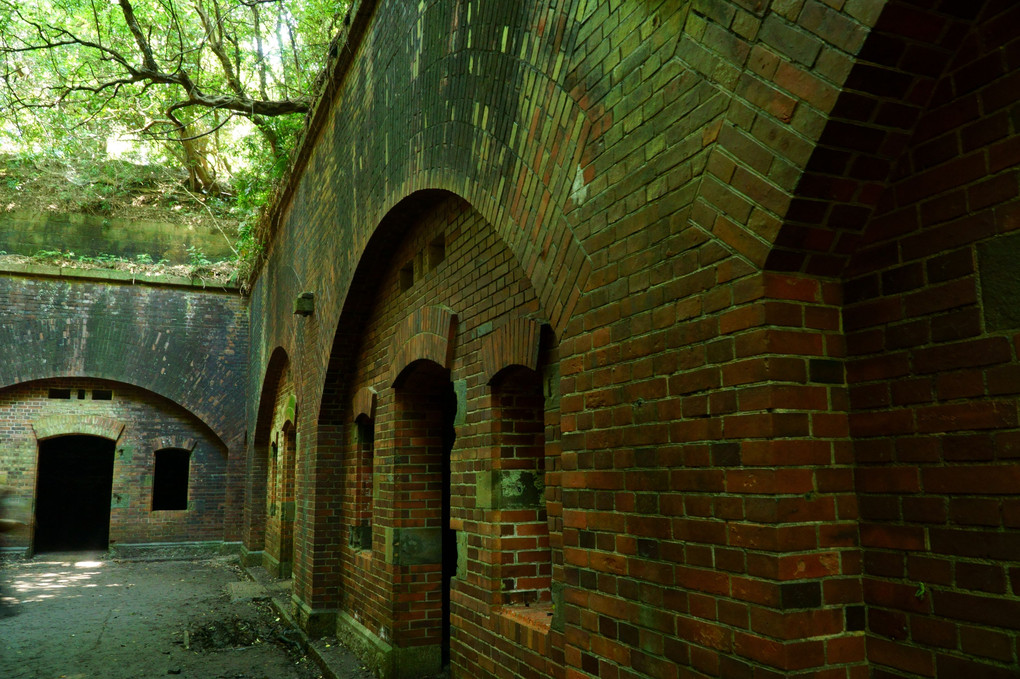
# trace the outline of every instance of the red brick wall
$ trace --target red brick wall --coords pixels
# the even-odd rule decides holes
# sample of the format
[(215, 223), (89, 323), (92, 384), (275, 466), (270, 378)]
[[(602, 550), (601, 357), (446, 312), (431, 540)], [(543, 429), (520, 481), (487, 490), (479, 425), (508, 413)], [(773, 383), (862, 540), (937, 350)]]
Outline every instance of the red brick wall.
[[(860, 483), (879, 462), (860, 457), (873, 442), (907, 440), (902, 410), (934, 436), (992, 418), (1009, 430), (1012, 330), (989, 331), (967, 306), (977, 299), (975, 252), (959, 260), (975, 226), (989, 239), (988, 214), (1008, 225), (1015, 151), (1010, 74), (1016, 60), (1006, 3), (719, 2), (690, 3), (428, 3), (415, 10), (395, 2), (359, 3), (331, 88), (291, 180), (271, 216), (270, 255), (253, 291), (253, 374), (262, 374), (274, 346), (294, 356), (300, 457), (295, 595), (308, 616), (341, 608), (387, 642), (394, 641), (399, 568), (384, 562), (389, 528), (402, 522), (391, 462), (398, 410), (394, 374), (418, 357), (440, 364), (465, 391), (467, 408), (453, 453), (453, 526), (467, 556), (453, 589), (453, 673), (458, 676), (862, 677), (927, 654), (934, 671), (952, 677), (960, 659), (978, 658), (975, 637), (1016, 644), (1005, 623), (969, 620), (968, 641), (941, 655), (913, 640), (891, 646), (872, 627), (872, 611), (896, 610), (874, 591), (875, 582), (903, 584), (907, 576), (876, 575), (869, 569), (896, 536), (918, 535), (919, 519), (868, 516), (875, 505)], [(505, 421), (493, 353), (505, 354), (543, 377), (545, 497), (554, 624), (504, 603), (502, 572), (518, 556), (509, 520), (487, 504)], [(347, 549), (361, 471), (350, 401), (369, 386), (377, 391), (372, 552)], [(931, 410), (891, 400), (915, 381), (882, 370), (912, 362), (907, 323), (895, 311), (916, 314), (918, 375), (931, 388)], [(556, 351), (532, 361), (525, 331), (505, 328), (549, 322)], [(976, 331), (989, 371), (950, 350), (960, 327)], [(992, 182), (974, 174), (977, 159), (939, 160), (946, 131), (963, 154), (986, 159)], [(1011, 500), (1003, 490), (992, 501), (1004, 517), (990, 544), (1009, 545)], [(289, 311), (296, 293), (316, 292), (316, 313), (300, 320)], [(932, 172), (896, 163), (909, 144), (915, 155), (927, 143)], [(448, 259), (433, 269), (427, 250), (444, 230)], [(991, 437), (992, 458), (971, 464), (981, 474), (1009, 441)], [(1000, 603), (986, 608), (1008, 615), (1016, 597), (1007, 584)], [(954, 89), (967, 80), (988, 91), (976, 99)], [(886, 196), (913, 193), (906, 214)], [(935, 614), (956, 631), (966, 614)], [(958, 472), (940, 458), (931, 479)], [(452, 336), (433, 326), (455, 313)], [(959, 551), (947, 560), (991, 565)], [(917, 251), (910, 262), (897, 260), (908, 243)], [(971, 109), (988, 125), (960, 120)], [(940, 228), (941, 215), (968, 220)], [(888, 397), (869, 405), (868, 389)]]
[(503, 509), (493, 517), (498, 537), (489, 548), (496, 565), (493, 575), (499, 582), (500, 602), (512, 605), (547, 603), (551, 602), (551, 555), (544, 483), (546, 463), (545, 428), (545, 403), (541, 376), (528, 368), (514, 366), (501, 372), (491, 385), (493, 406), (488, 416), (492, 421), (493, 468), (502, 471), (532, 474), (542, 482), (540, 495), (542, 502), (532, 506), (516, 505)]
[[(191, 536), (235, 542), (240, 539), (245, 470), (243, 453), (245, 434), (244, 412), (245, 368), (248, 358), (248, 312), (246, 300), (235, 290), (211, 289), (163, 282), (110, 279), (99, 273), (54, 270), (11, 273), (0, 276), (0, 383), (5, 388), (36, 384), (39, 379), (104, 379), (149, 404), (161, 403), (150, 412), (151, 422), (136, 421), (131, 426), (154, 432), (182, 418), (204, 428), (201, 439), (215, 446), (225, 445), (229, 452), (225, 470), (212, 474), (222, 484), (217, 499), (203, 503), (203, 512), (219, 515), (220, 527), (198, 526), (211, 519), (175, 518), (156, 531), (156, 518), (144, 514), (139, 531), (124, 540), (185, 540)], [(69, 409), (116, 406), (87, 399), (65, 403)], [(150, 491), (144, 486), (120, 491), (134, 503)]]
[(981, 247), (1009, 247), (995, 238), (1020, 226), (1016, 105), (1020, 47), (1015, 31), (1005, 29), (1020, 20), (1016, 7), (990, 12), (963, 39), (961, 48), (934, 87), (931, 100), (895, 170), (895, 180), (881, 198), (877, 213), (864, 232), (864, 245), (851, 261), (847, 273), (844, 320), (850, 357), (847, 365), (860, 507), (869, 657), (876, 676), (1014, 676), (1017, 667), (1018, 581), (1017, 499), (1018, 381), (1015, 327), (994, 327), (986, 294), (1005, 274), (982, 266)]
[(267, 477), (265, 503), (265, 553), (268, 558), (264, 560), (264, 565), (277, 576), (286, 577), (290, 575), (293, 561), (294, 543), (295, 490), (296, 464), (296, 447), (294, 419), (296, 407), (293, 384), (291, 380), (289, 363), (283, 363), (273, 385), (269, 385), (274, 391), (273, 406), (269, 425), (268, 440), (257, 446), (258, 454), (266, 456), (265, 465)]
[[(540, 381), (536, 375), (515, 391), (509, 380), (503, 390), (490, 388), (479, 357), (483, 337), (508, 319), (536, 312), (534, 293), (484, 219), (462, 201), (451, 197), (420, 213), (394, 241), (385, 270), (376, 274), (378, 296), (371, 303), (358, 344), (355, 375), (341, 398), (347, 402), (322, 413), (338, 412), (348, 421), (332, 426), (345, 433), (344, 470), (351, 487), (359, 487), (364, 470), (349, 399), (362, 387), (372, 387), (378, 394), (374, 421), (374, 499), (371, 510), (373, 533), (371, 552), (348, 548), (345, 531), (341, 582), (345, 610), (370, 629), (401, 647), (438, 643), (438, 566), (402, 566), (385, 562), (385, 528), (440, 527), (440, 484), (442, 388), (452, 380), (466, 382), (467, 419), (456, 426), (451, 473), (451, 521), (466, 541), (453, 594), (453, 615), (456, 625), (452, 654), (467, 666), (517, 645), (513, 637), (488, 644), (503, 587), (500, 575), (522, 579), (506, 589), (530, 591), (529, 599), (541, 588), (547, 601), (551, 561), (545, 510), (528, 510), (529, 522), (515, 526), (515, 514), (499, 518), (499, 512), (478, 505), (475, 492), (478, 477), (501, 465), (537, 468), (536, 456), (545, 454), (545, 414)], [(429, 361), (429, 371), (412, 362), (398, 387), (390, 384), (400, 366), (392, 364), (408, 311), (441, 303), (457, 313), (448, 366)], [(476, 413), (491, 406), (506, 421), (506, 432), (491, 429)], [(520, 573), (514, 573), (515, 563), (493, 564), (491, 550), (502, 539), (506, 556), (520, 561)], [(421, 255), (442, 235), (446, 258), (438, 264)], [(402, 291), (400, 273), (409, 263), (414, 270), (415, 284)], [(542, 573), (538, 581), (526, 579), (536, 569)], [(351, 494), (345, 507), (357, 513)], [(343, 517), (345, 529), (354, 517)], [(502, 446), (514, 447), (504, 457)], [(549, 636), (547, 620), (543, 639)]]
[[(0, 422), (5, 432), (0, 458), (1, 482), (13, 488), (16, 495), (31, 505), (35, 497), (38, 443), (33, 425), (43, 418), (65, 416), (67, 425), (56, 429), (68, 434), (77, 433), (74, 422), (95, 416), (112, 419), (125, 425), (116, 442), (110, 521), (110, 545), (162, 542), (219, 541), (230, 539), (230, 530), (224, 526), (227, 504), (227, 452), (225, 446), (193, 415), (162, 397), (134, 386), (102, 380), (69, 378), (29, 382), (0, 391)], [(156, 451), (165, 448), (183, 448), (191, 451), (187, 510), (152, 511), (152, 478)], [(32, 531), (30, 527), (7, 539), (8, 547), (30, 548)], [(49, 399), (49, 390), (70, 389), (71, 399)], [(112, 390), (112, 400), (93, 400), (94, 390)], [(85, 399), (78, 399), (79, 392), (84, 392)]]

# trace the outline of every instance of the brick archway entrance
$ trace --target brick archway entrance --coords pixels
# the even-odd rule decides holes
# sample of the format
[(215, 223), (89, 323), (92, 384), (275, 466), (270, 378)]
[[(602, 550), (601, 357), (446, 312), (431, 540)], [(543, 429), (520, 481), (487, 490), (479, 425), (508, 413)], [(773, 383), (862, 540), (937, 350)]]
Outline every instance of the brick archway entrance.
[(105, 550), (109, 545), (111, 499), (115, 445), (113, 440), (91, 435), (66, 435), (49, 438), (39, 442), (39, 451), (33, 548), (35, 552)]
[(396, 560), (402, 571), (397, 597), (408, 602), (405, 609), (395, 612), (400, 632), (399, 644), (407, 648), (417, 646), (438, 648), (438, 653), (424, 653), (419, 659), (428, 666), (437, 656), (442, 667), (449, 665), (451, 626), (450, 604), (452, 580), (457, 570), (457, 550), (456, 533), (450, 527), (451, 493), (451, 455), (456, 437), (454, 425), (457, 409), (457, 399), (448, 370), (431, 361), (421, 360), (413, 363), (401, 374), (396, 385), (396, 415), (393, 454), (396, 506), (402, 508)]

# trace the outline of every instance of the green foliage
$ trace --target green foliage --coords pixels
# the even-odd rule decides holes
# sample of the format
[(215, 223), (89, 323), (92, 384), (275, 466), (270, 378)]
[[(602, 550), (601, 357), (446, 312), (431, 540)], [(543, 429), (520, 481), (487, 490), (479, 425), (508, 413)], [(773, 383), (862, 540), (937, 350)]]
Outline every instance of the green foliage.
[[(192, 194), (205, 194), (204, 206), (215, 212), (227, 212), (243, 225), (237, 247), (240, 258), (256, 258), (260, 245), (254, 242), (252, 225), (282, 174), (314, 93), (312, 87), (327, 58), (328, 47), (350, 5), (350, 0), (160, 0), (97, 2), (93, 0), (0, 0), (0, 151), (12, 151), (33, 167), (75, 167), (63, 174), (72, 188), (50, 192), (54, 200), (71, 202), (75, 211), (106, 215), (115, 212), (125, 192), (142, 192), (164, 183), (169, 173)], [(20, 191), (23, 183), (0, 174), (1, 189)], [(110, 162), (111, 144), (119, 139), (129, 142), (117, 151), (120, 161)], [(132, 19), (140, 32), (132, 33)], [(153, 177), (155, 167), (164, 177)], [(252, 104), (238, 107), (230, 101)]]
[(51, 261), (59, 258), (64, 254), (58, 250), (38, 250), (31, 258), (37, 261)]
[(186, 249), (188, 253), (188, 260), (190, 265), (195, 268), (207, 267), (211, 265), (212, 263), (204, 254), (200, 249), (193, 245), (189, 245)]

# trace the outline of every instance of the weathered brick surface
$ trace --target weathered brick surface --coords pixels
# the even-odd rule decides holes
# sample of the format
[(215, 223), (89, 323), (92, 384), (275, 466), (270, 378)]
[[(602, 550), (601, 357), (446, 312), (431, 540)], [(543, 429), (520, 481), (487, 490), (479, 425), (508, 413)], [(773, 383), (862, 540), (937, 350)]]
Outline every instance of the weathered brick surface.
[[(115, 465), (114, 506), (111, 522), (111, 540), (119, 542), (155, 542), (205, 540), (239, 541), (244, 479), (244, 367), (247, 361), (247, 305), (237, 293), (193, 288), (104, 282), (72, 274), (65, 277), (0, 276), (0, 378), (7, 410), (2, 420), (9, 426), (0, 473), (27, 500), (34, 496), (38, 437), (76, 432), (115, 439), (124, 453)], [(150, 512), (153, 452), (164, 447), (179, 447), (199, 440), (193, 459), (191, 504), (186, 512)], [(77, 399), (77, 389), (113, 389), (113, 401)], [(73, 387), (71, 400), (46, 399), (46, 387)], [(91, 416), (121, 423), (123, 431), (88, 424)]]
[[(230, 524), (237, 509), (229, 504), (228, 477), (230, 470), (226, 447), (210, 429), (191, 413), (151, 391), (123, 383), (77, 377), (33, 381), (0, 390), (0, 424), (5, 436), (0, 458), (0, 482), (25, 500), (35, 497), (39, 453), (38, 439), (86, 433), (115, 441), (109, 539), (112, 546), (143, 543), (239, 540), (239, 536)], [(152, 511), (152, 493), (155, 452), (168, 448), (191, 451), (187, 510)], [(18, 531), (4, 541), (7, 547), (23, 549), (32, 547), (33, 529)], [(52, 389), (70, 390), (71, 398), (49, 398)], [(113, 391), (111, 400), (95, 400), (96, 391)]]
[(182, 405), (205, 422), (228, 445), (241, 445), (244, 433), (244, 394), (246, 378), (243, 368), (247, 360), (247, 304), (236, 292), (162, 286), (112, 284), (75, 278), (0, 276), (0, 295), (6, 301), (0, 309), (0, 385), (4, 386), (53, 377), (78, 376), (101, 378), (141, 386)]
[[(1010, 490), (1015, 427), (1015, 329), (988, 330), (983, 295), (1003, 267), (976, 247), (1015, 227), (1016, 165), (1013, 76), (1018, 60), (1006, 4), (780, 1), (463, 3), (435, 2), (360, 2), (294, 175), (270, 217), (271, 248), (252, 295), (252, 375), (279, 377), (270, 355), (285, 350), (298, 405), (294, 596), (309, 628), (349, 619), (398, 650), (435, 646), (441, 637), (435, 598), (443, 589), (436, 563), (401, 563), (398, 531), (436, 526), (436, 411), (448, 379), (459, 393), (448, 526), (456, 531), (461, 559), (451, 587), (451, 658), (455, 676), (886, 676), (1004, 670), (1014, 661), (1015, 531), (1020, 520)], [(544, 533), (542, 506), (507, 507), (502, 490), (511, 472), (540, 473), (538, 447), (544, 447)], [(277, 387), (250, 391), (249, 423), (270, 419)], [(312, 317), (293, 316), (292, 299), (306, 290), (317, 295)], [(371, 550), (350, 539), (370, 510)], [(541, 372), (541, 394), (528, 372), (499, 374), (510, 363)], [(357, 416), (373, 430), (371, 452), (357, 433)], [(514, 604), (532, 598), (540, 604), (526, 615)], [(433, 365), (426, 390), (414, 381)], [(393, 652), (398, 674), (409, 655)], [(432, 263), (440, 241), (446, 258)]]

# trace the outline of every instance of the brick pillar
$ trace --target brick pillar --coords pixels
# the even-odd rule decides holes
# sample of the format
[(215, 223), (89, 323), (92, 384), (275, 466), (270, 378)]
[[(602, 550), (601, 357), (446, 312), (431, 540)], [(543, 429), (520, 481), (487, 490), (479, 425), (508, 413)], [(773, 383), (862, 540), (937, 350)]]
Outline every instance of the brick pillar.
[[(685, 498), (682, 519), (674, 522), (675, 538), (696, 542), (686, 547), (686, 565), (678, 568), (678, 584), (702, 591), (689, 597), (687, 614), (677, 619), (680, 639), (699, 639), (709, 647), (727, 637), (721, 625), (733, 628), (731, 665), (763, 666), (784, 672), (828, 670), (834, 676), (864, 676), (863, 612), (852, 448), (848, 436), (848, 407), (843, 368), (844, 346), (840, 322), (840, 288), (811, 278), (767, 274), (747, 278), (734, 288), (735, 302), (745, 297), (749, 303), (721, 314), (719, 323), (726, 353), (733, 358), (722, 367), (721, 389), (708, 395), (707, 410), (720, 414), (718, 438), (703, 449), (705, 471), (675, 472), (675, 480), (699, 490), (715, 489), (720, 495)], [(705, 607), (710, 598), (718, 598), (715, 608)]]
[(249, 439), (245, 453), (245, 468), (244, 497), (242, 521), (242, 559), (245, 565), (260, 565), (265, 544), (266, 496), (266, 482), (268, 471), (268, 450), (266, 445), (259, 445), (254, 439)]

